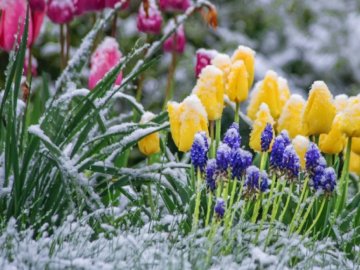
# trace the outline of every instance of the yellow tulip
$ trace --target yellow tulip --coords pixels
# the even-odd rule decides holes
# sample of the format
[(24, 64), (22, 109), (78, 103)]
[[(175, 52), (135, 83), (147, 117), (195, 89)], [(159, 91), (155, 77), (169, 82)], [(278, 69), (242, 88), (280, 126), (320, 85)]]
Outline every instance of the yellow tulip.
[(344, 148), (347, 142), (346, 137), (341, 131), (342, 118), (342, 114), (337, 114), (334, 119), (332, 125), (330, 132), (327, 134), (321, 134), (320, 136), (319, 143), (319, 147), (322, 152), (329, 154), (337, 154), (343, 151)]
[(358, 175), (360, 175), (360, 155), (357, 154), (353, 152), (351, 152), (350, 158), (349, 171), (354, 173)]
[(336, 114), (336, 109), (334, 104), (332, 95), (329, 90), (326, 84), (322, 80), (314, 82), (310, 91), (308, 100), (305, 106), (302, 122), (304, 126), (304, 130), (306, 135), (319, 135), (323, 133), (327, 133), (330, 131), (333, 120)]
[(271, 124), (273, 126), (275, 122), (272, 116), (271, 115), (268, 105), (264, 103), (262, 103), (259, 110), (256, 115), (256, 118), (253, 124), (252, 130), (250, 134), (250, 141), (249, 145), (253, 150), (261, 152), (261, 136), (267, 124)]
[(281, 112), (286, 103), (289, 99), (291, 95), (291, 92), (288, 86), (287, 80), (285, 78), (279, 77), (278, 80), (278, 84), (280, 95), (280, 108)]
[(334, 100), (334, 104), (336, 108), (337, 112), (340, 112), (345, 111), (343, 110), (347, 107), (348, 101), (348, 96), (343, 94), (335, 96)]
[(198, 96), (206, 110), (209, 120), (215, 120), (220, 119), (223, 111), (224, 105), (224, 76), (222, 71), (216, 67), (212, 65), (207, 65), (202, 71), (200, 75), (196, 85), (193, 90), (192, 93)]
[(237, 60), (242, 60), (245, 64), (248, 74), (248, 83), (249, 89), (252, 85), (254, 80), (255, 68), (255, 53), (251, 48), (244, 46), (239, 46), (238, 48), (233, 54), (231, 59), (234, 64)]
[(262, 103), (266, 103), (269, 107), (271, 114), (274, 119), (278, 119), (280, 115), (281, 111), (281, 105), (280, 96), (281, 98), (279, 87), (277, 74), (273, 71), (268, 71), (265, 76), (263, 80), (255, 86), (255, 89), (251, 95), (250, 101), (249, 105), (247, 109), (247, 114), (249, 118), (253, 120), (256, 118), (256, 114), (259, 108)]
[(243, 61), (239, 60), (232, 64), (231, 70), (228, 79), (228, 83), (226, 89), (226, 93), (231, 101), (238, 103), (245, 101), (247, 99), (249, 90), (248, 81), (248, 74), (245, 65)]
[(360, 155), (360, 138), (355, 137), (351, 139), (353, 140), (352, 141), (351, 150), (355, 153), (359, 155)]
[(353, 97), (349, 98), (348, 104), (346, 108), (343, 112), (343, 121), (341, 130), (349, 137), (360, 137), (360, 96), (355, 96), (357, 97)]
[(277, 129), (279, 133), (283, 130), (287, 130), (291, 139), (298, 135), (305, 135), (301, 123), (302, 117), (302, 113), (305, 106), (305, 100), (299, 95), (293, 93), (290, 98), (286, 103), (282, 112), (278, 120)]
[(170, 129), (174, 142), (180, 151), (185, 152), (190, 151), (196, 132), (205, 131), (208, 135), (208, 126), (207, 113), (200, 100), (196, 95), (190, 95), (181, 103), (169, 102), (167, 107), (169, 115)]
[[(160, 133), (156, 132), (145, 137), (138, 142), (138, 147), (141, 153), (145, 155), (151, 155), (160, 152), (160, 139), (159, 134)], [(145, 112), (147, 113), (144, 113), (140, 121), (140, 123), (145, 123), (149, 122), (153, 119), (155, 115), (154, 114), (150, 112)]]
[(226, 87), (232, 64), (230, 57), (226, 54), (219, 53), (212, 59), (211, 64), (213, 65), (220, 69), (223, 72), (224, 76), (224, 83)]
[(295, 150), (299, 157), (302, 169), (305, 169), (306, 165), (305, 159), (305, 155), (309, 146), (310, 142), (308, 138), (301, 135), (297, 135), (292, 141), (292, 144)]

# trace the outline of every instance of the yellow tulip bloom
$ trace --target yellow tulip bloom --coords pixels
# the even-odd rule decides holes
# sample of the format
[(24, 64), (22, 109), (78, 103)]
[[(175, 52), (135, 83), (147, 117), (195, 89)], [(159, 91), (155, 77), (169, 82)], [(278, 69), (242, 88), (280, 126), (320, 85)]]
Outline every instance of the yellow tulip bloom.
[(291, 95), (291, 92), (288, 86), (287, 80), (285, 78), (279, 77), (278, 80), (278, 84), (280, 95), (280, 110), (282, 111), (286, 103), (289, 99)]
[(334, 100), (334, 104), (336, 108), (337, 112), (340, 112), (345, 111), (343, 110), (347, 107), (348, 101), (348, 96), (343, 94), (335, 96)]
[(249, 118), (253, 120), (256, 118), (256, 114), (259, 108), (262, 103), (266, 103), (269, 107), (271, 114), (274, 119), (278, 119), (280, 115), (281, 111), (281, 105), (280, 96), (281, 98), (279, 87), (277, 74), (273, 71), (268, 71), (265, 76), (263, 80), (255, 86), (255, 89), (251, 95), (250, 103), (247, 109), (247, 114)]
[(230, 57), (226, 54), (219, 53), (212, 59), (211, 64), (213, 65), (220, 69), (223, 72), (224, 76), (224, 83), (226, 87), (228, 81), (228, 77), (230, 73), (232, 64)]
[(352, 141), (351, 150), (355, 153), (359, 155), (360, 155), (360, 138), (355, 137), (351, 139), (353, 140)]
[(244, 46), (239, 46), (238, 48), (233, 54), (231, 59), (234, 64), (237, 60), (242, 60), (245, 64), (248, 74), (248, 83), (249, 89), (252, 85), (254, 80), (255, 68), (255, 53), (251, 48)]
[(343, 151), (343, 150), (346, 145), (346, 141), (347, 143), (346, 137), (341, 131), (342, 118), (342, 114), (337, 114), (334, 119), (330, 132), (327, 134), (321, 134), (320, 136), (319, 143), (319, 147), (322, 152), (329, 154), (337, 154)]
[(192, 93), (198, 96), (206, 110), (209, 120), (215, 120), (220, 119), (223, 111), (224, 105), (224, 76), (222, 71), (216, 67), (212, 65), (207, 65), (202, 71), (200, 75), (196, 85), (193, 90)]
[(304, 126), (304, 130), (306, 135), (319, 135), (323, 133), (327, 133), (330, 131), (333, 120), (336, 114), (336, 109), (334, 104), (332, 95), (329, 90), (326, 84), (322, 80), (314, 82), (310, 91), (308, 100), (305, 106), (302, 122)]
[(357, 154), (353, 152), (351, 152), (350, 158), (349, 171), (354, 173), (358, 175), (360, 175), (360, 155)]
[(272, 126), (276, 123), (271, 115), (268, 105), (264, 103), (262, 103), (258, 112), (256, 115), (256, 118), (253, 124), (252, 130), (250, 134), (250, 141), (249, 145), (253, 150), (261, 152), (262, 151), (261, 144), (261, 136), (267, 124), (271, 124)]
[(200, 100), (196, 95), (190, 95), (181, 103), (169, 102), (167, 107), (169, 115), (170, 127), (171, 134), (174, 142), (180, 151), (185, 152), (190, 150), (196, 133), (201, 131), (205, 131), (208, 135), (208, 126), (207, 113)]
[[(141, 153), (145, 155), (151, 155), (160, 152), (160, 139), (159, 134), (160, 133), (156, 132), (145, 137), (138, 142), (138, 147)], [(154, 114), (150, 112), (145, 112), (147, 113), (144, 113), (140, 121), (140, 123), (145, 123), (149, 122), (153, 119), (155, 115)]]
[(226, 87), (226, 93), (231, 101), (238, 103), (245, 101), (247, 99), (249, 90), (248, 81), (248, 74), (246, 68), (246, 67), (243, 61), (239, 60), (232, 64), (231, 70), (228, 79), (228, 83)]
[(305, 135), (301, 123), (303, 110), (305, 106), (305, 100), (299, 95), (293, 93), (290, 98), (286, 103), (282, 112), (278, 120), (277, 129), (279, 133), (283, 130), (287, 130), (290, 138), (294, 138), (298, 135)]
[(301, 135), (297, 135), (292, 141), (292, 144), (295, 150), (299, 157), (302, 169), (305, 169), (306, 166), (305, 155), (309, 146), (310, 142), (308, 138)]
[(343, 121), (341, 130), (349, 137), (360, 137), (360, 96), (355, 96), (357, 97), (353, 97), (349, 98), (348, 104), (346, 108), (343, 112), (344, 118), (343, 116)]

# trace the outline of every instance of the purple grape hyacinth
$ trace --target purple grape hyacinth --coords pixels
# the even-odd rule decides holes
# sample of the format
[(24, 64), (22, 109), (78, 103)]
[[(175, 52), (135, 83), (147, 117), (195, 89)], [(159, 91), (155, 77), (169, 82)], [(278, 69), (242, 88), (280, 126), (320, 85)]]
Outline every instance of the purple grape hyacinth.
[(207, 136), (205, 132), (200, 132), (195, 135), (195, 136), (190, 153), (191, 159), (191, 161), (195, 169), (195, 170), (200, 169), (201, 172), (204, 172), (206, 164), (208, 159), (207, 155), (209, 150), (209, 144)]
[(272, 141), (274, 136), (272, 125), (269, 123), (267, 123), (261, 135), (261, 146), (262, 152), (265, 152), (269, 151), (271, 144)]
[(289, 180), (294, 179), (298, 179), (300, 173), (300, 169), (301, 165), (300, 164), (300, 160), (293, 146), (290, 143), (285, 149), (283, 155), (282, 165), (285, 173)]
[(218, 167), (222, 172), (226, 172), (229, 167), (230, 163), (231, 153), (231, 149), (228, 145), (224, 143), (220, 143), (220, 144), (217, 150), (216, 158), (216, 162)]
[(284, 169), (283, 162), (283, 155), (286, 147), (291, 144), (287, 131), (282, 131), (275, 139), (273, 145), (272, 150), (270, 154), (270, 167), (275, 170), (279, 172), (283, 170)]
[(336, 180), (337, 178), (335, 170), (331, 167), (325, 168), (321, 166), (319, 166), (314, 170), (314, 174), (311, 179), (311, 184), (315, 190), (321, 190), (328, 194), (332, 193), (334, 190), (336, 186)]
[(225, 213), (225, 203), (223, 199), (219, 198), (218, 198), (215, 205), (214, 209), (216, 216), (220, 219), (222, 219)]
[(306, 169), (309, 175), (312, 176), (314, 173), (315, 169), (319, 166), (325, 168), (326, 164), (326, 162), (322, 156), (319, 149), (315, 143), (310, 143), (310, 144), (306, 153), (305, 156)]
[(260, 191), (261, 192), (262, 192), (266, 191), (269, 187), (269, 180), (267, 174), (264, 172), (260, 172), (260, 171), (257, 167), (252, 165), (246, 169), (246, 176), (244, 186), (246, 187), (247, 191), (250, 195)]
[(223, 141), (226, 144), (231, 148), (240, 148), (241, 142), (241, 137), (239, 131), (239, 126), (237, 123), (233, 123), (228, 129), (225, 133)]
[(249, 152), (240, 148), (236, 148), (238, 149), (232, 149), (231, 153), (231, 157), (230, 166), (232, 170), (232, 178), (240, 180), (243, 175), (244, 175), (246, 170), (252, 163), (252, 154)]
[(217, 168), (216, 160), (214, 159), (210, 159), (209, 161), (208, 159), (206, 170), (206, 183), (208, 188), (211, 192), (215, 191), (216, 187)]

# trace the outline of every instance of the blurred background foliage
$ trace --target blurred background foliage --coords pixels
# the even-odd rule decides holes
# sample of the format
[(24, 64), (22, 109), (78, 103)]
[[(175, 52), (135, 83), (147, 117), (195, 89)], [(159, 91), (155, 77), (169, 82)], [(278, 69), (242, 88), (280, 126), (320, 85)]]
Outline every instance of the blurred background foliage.
[[(360, 82), (360, 58), (358, 57), (360, 33), (360, 2), (355, 0), (319, 0), (315, 1), (309, 0), (211, 0), (216, 5), (219, 15), (219, 26), (216, 31), (210, 30), (198, 13), (185, 24), (187, 39), (186, 53), (178, 58), (178, 62), (175, 79), (175, 100), (180, 100), (191, 92), (195, 82), (194, 68), (195, 58), (195, 53), (198, 48), (211, 48), (231, 55), (240, 43), (251, 47), (257, 51), (256, 79), (260, 80), (268, 69), (272, 69), (288, 79), (292, 91), (305, 94), (314, 80), (325, 80), (334, 94), (340, 93), (357, 94)], [(46, 78), (51, 78), (50, 86), (60, 73), (60, 62), (59, 27), (46, 20), (39, 38), (33, 48), (32, 52), (38, 62), (38, 75), (47, 74)], [(142, 101), (146, 109), (157, 111), (162, 107), (168, 70), (171, 59), (170, 55), (165, 54), (160, 57), (156, 66), (146, 72)], [(128, 53), (139, 38), (141, 43), (146, 40), (155, 41), (159, 36), (146, 36), (138, 32), (136, 28), (136, 15), (140, 0), (133, 0), (129, 10), (120, 12), (117, 22), (116, 35), (123, 53)], [(93, 25), (98, 14), (89, 13), (74, 20), (71, 24), (71, 41), (72, 53), (79, 46), (82, 39)], [(78, 88), (87, 87), (88, 70), (79, 75)], [(8, 60), (8, 54), (0, 52), (0, 70), (5, 71)], [(34, 81), (34, 96), (36, 93), (36, 88), (43, 83), (39, 79)], [(111, 35), (111, 27), (98, 38), (100, 42), (105, 35)], [(4, 73), (0, 72), (0, 86), (4, 86)], [(136, 82), (133, 87), (128, 88), (128, 93), (135, 93)], [(133, 67), (129, 65), (125, 73)], [(168, 20), (171, 16), (166, 14)]]

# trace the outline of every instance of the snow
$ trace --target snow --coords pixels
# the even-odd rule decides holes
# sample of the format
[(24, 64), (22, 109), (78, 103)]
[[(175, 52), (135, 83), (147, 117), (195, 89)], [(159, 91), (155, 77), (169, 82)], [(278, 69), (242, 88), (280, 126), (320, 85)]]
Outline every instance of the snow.
[[(193, 117), (197, 116), (192, 112), (195, 112), (206, 119), (207, 119), (207, 114), (205, 109), (200, 100), (196, 95), (192, 94), (185, 98), (183, 102), (185, 110), (184, 111), (182, 115), (187, 117), (190, 115), (192, 115)], [(181, 121), (184, 121), (185, 119), (180, 118)]]

